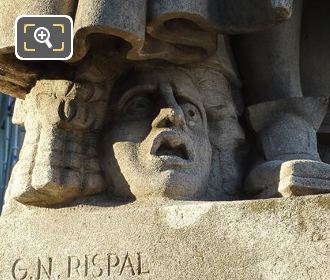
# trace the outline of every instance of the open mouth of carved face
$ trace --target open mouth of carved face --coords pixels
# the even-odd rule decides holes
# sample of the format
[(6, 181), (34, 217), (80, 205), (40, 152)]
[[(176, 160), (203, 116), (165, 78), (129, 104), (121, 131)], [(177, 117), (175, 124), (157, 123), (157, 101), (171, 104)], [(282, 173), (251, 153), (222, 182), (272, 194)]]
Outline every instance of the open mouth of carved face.
[(172, 160), (176, 160), (184, 162), (189, 162), (193, 161), (193, 150), (192, 145), (188, 139), (182, 135), (177, 133), (174, 133), (167, 131), (159, 134), (155, 139), (152, 146), (151, 150), (151, 154), (158, 157), (165, 159)]
[(189, 156), (186, 145), (183, 143), (179, 144), (175, 143), (173, 143), (167, 139), (164, 139), (157, 150), (156, 151), (156, 156), (173, 156), (178, 157), (184, 160), (189, 160)]

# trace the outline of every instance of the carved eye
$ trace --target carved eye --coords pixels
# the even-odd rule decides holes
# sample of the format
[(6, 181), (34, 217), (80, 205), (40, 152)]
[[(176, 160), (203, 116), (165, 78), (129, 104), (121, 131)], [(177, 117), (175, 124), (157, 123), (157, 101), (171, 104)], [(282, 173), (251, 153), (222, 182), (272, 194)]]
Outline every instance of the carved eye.
[(123, 109), (124, 117), (127, 118), (141, 119), (150, 116), (153, 110), (153, 105), (152, 101), (149, 96), (145, 95), (140, 95), (132, 98), (127, 102)]
[(193, 118), (194, 116), (195, 118), (195, 114), (194, 110), (190, 109), (188, 112), (189, 116)]
[(180, 105), (185, 115), (186, 121), (189, 126), (194, 126), (197, 124), (202, 122), (202, 118), (200, 112), (196, 106), (191, 103), (186, 102)]

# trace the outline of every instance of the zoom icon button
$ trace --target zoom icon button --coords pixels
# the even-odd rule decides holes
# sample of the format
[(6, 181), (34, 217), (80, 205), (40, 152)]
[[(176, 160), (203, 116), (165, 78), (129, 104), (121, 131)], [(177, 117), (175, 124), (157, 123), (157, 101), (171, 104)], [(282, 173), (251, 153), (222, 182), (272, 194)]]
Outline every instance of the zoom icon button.
[(71, 58), (73, 53), (73, 23), (71, 17), (64, 15), (48, 15), (44, 16), (28, 15), (17, 17), (15, 29), (16, 33), (15, 52), (17, 58), (21, 60), (67, 60)]
[(50, 36), (50, 32), (47, 28), (43, 27), (40, 27), (35, 30), (34, 35), (35, 40), (40, 43), (46, 43), (47, 46), (50, 50), (53, 46), (49, 40)]

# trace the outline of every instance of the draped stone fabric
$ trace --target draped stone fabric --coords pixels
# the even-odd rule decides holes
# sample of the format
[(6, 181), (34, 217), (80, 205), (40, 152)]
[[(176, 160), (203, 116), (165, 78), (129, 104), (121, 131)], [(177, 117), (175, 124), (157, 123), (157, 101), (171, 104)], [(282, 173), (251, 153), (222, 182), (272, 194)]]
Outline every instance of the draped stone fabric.
[(290, 17), (293, 0), (152, 0), (21, 0), (0, 0), (0, 90), (22, 98), (30, 89), (41, 72), (33, 63), (17, 62), (13, 55), (15, 42), (14, 22), (17, 16), (39, 14), (37, 15), (62, 14), (70, 15), (74, 20), (74, 57), (66, 63), (74, 63), (83, 59), (90, 49), (94, 34), (117, 37), (128, 43), (130, 47), (126, 54), (128, 60), (162, 59), (181, 64), (199, 61), (213, 54), (217, 47), (217, 33), (242, 33), (255, 31), (272, 25)]

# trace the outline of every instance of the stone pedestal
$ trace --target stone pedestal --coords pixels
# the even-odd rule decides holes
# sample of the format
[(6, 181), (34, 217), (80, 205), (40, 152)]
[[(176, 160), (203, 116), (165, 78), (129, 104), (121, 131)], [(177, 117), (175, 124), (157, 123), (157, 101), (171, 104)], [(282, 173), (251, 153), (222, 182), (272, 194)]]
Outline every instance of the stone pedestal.
[(0, 220), (0, 279), (76, 279), (174, 279), (267, 279), (271, 280), (300, 279), (330, 279), (330, 221), (329, 217), (330, 203), (330, 195), (298, 198), (234, 202), (166, 202), (158, 204), (102, 205), (87, 205), (58, 209), (28, 208), (3, 215)]

